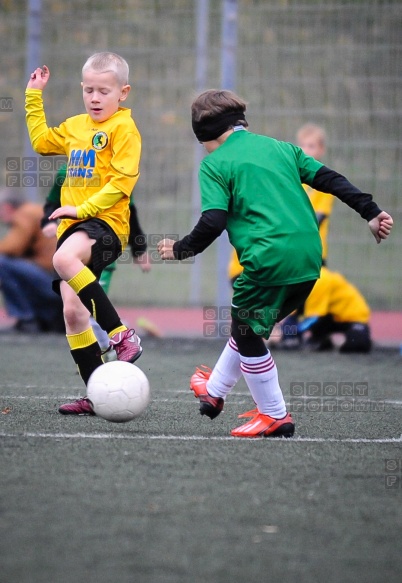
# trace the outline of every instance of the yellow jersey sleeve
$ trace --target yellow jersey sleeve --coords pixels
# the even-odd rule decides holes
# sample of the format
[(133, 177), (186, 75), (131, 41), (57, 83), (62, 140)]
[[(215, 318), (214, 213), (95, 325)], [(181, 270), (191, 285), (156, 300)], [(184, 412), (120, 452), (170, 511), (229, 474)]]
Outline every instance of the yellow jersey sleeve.
[(26, 98), (25, 104), (26, 114), (26, 119), (27, 127), (32, 147), (34, 151), (42, 155), (48, 155), (65, 154), (65, 140), (64, 123), (58, 127), (50, 129), (47, 125), (42, 96), (42, 90), (36, 89), (27, 89), (25, 94)]
[(230, 280), (234, 279), (239, 276), (242, 272), (243, 268), (240, 263), (235, 249), (233, 249), (232, 252), (229, 263), (228, 268), (228, 276)]
[(317, 215), (325, 215), (325, 217), (320, 224), (319, 229), (322, 245), (322, 257), (324, 261), (327, 259), (328, 251), (328, 235), (329, 217), (332, 211), (335, 197), (330, 194), (320, 192), (304, 184), (303, 186)]
[(108, 183), (97, 193), (85, 201), (80, 205), (76, 207), (77, 213), (77, 218), (84, 219), (97, 216), (100, 213), (112, 207), (123, 198), (125, 194), (114, 188), (112, 184)]
[(312, 204), (314, 209), (317, 214), (325, 214), (328, 218), (331, 213), (333, 208), (334, 200), (335, 200), (333, 195), (321, 192), (311, 189), (308, 193)]
[(139, 167), (141, 151), (141, 140), (138, 131), (128, 131), (121, 125), (113, 136), (112, 149), (112, 155), (105, 181), (129, 197), (140, 175)]

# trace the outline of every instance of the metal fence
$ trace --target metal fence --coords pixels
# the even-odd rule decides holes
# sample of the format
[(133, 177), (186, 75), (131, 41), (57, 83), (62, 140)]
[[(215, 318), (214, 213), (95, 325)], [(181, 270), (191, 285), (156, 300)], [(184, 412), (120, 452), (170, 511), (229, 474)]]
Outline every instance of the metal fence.
[[(344, 174), (361, 189), (373, 193), (380, 206), (393, 213), (396, 223), (391, 239), (377, 247), (363, 221), (340, 202), (336, 204), (330, 228), (329, 267), (344, 273), (363, 291), (372, 307), (379, 309), (401, 309), (399, 249), (402, 239), (399, 221), (402, 206), (398, 201), (402, 180), (401, 130), (402, 124), (402, 3), (398, 1), (316, 1), (238, 0), (237, 90), (248, 102), (248, 119), (252, 130), (294, 142), (296, 130), (303, 122), (312, 121), (324, 125), (329, 135), (327, 164)], [(51, 79), (44, 95), (48, 125), (57, 125), (67, 117), (83, 111), (80, 84), (80, 70), (85, 59), (96, 50), (111, 50), (122, 54), (130, 64), (133, 90), (128, 103), (143, 137), (141, 177), (136, 188), (136, 199), (143, 228), (150, 234), (186, 234), (192, 227), (192, 186), (194, 138), (191, 131), (189, 107), (195, 92), (196, 32), (196, 0), (119, 0), (115, 2), (46, 0), (42, 2), (41, 61), (51, 69)], [(7, 158), (24, 156), (24, 106), (27, 2), (0, 1), (0, 42), (2, 61), (0, 76), (0, 154), (3, 185), (7, 179)], [(127, 304), (185, 305), (191, 302), (190, 283), (191, 265), (162, 264), (156, 260), (152, 272), (146, 276), (134, 271), (131, 263), (122, 261), (114, 278), (111, 294), (115, 302)], [(206, 88), (220, 86), (221, 2), (210, 2), (207, 81)], [(215, 303), (217, 278), (227, 278), (226, 273), (217, 273), (216, 245), (196, 260), (200, 276), (199, 303)], [(39, 189), (40, 200), (44, 199), (47, 188)], [(157, 238), (150, 237), (151, 251)]]

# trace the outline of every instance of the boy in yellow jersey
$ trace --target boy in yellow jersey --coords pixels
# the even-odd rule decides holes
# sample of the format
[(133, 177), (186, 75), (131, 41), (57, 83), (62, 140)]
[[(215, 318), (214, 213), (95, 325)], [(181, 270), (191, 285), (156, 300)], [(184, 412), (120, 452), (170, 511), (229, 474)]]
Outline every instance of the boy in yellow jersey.
[[(131, 249), (134, 264), (138, 264), (143, 272), (147, 272), (151, 270), (151, 265), (147, 251), (147, 244), (146, 237), (140, 225), (137, 210), (133, 200), (133, 193), (129, 203), (130, 217), (129, 221), (130, 229), (130, 233), (128, 243)], [(43, 233), (46, 237), (55, 237), (57, 232), (58, 220), (51, 220), (48, 218), (55, 210), (61, 206), (61, 188), (66, 178), (67, 168), (67, 164), (63, 164), (59, 169), (46, 199), (43, 211), (44, 215), (41, 221), (41, 225)], [(90, 322), (98, 342), (103, 351), (107, 351), (110, 344), (110, 340), (108, 334), (100, 328), (99, 324), (91, 317)], [(107, 295), (108, 295), (113, 274), (116, 269), (116, 262), (105, 267), (98, 281)], [(106, 358), (115, 359), (115, 353), (111, 352), (105, 355)]]
[[(71, 352), (85, 385), (94, 370), (103, 363), (102, 355), (89, 321), (90, 314), (107, 333), (119, 360), (134, 362), (143, 351), (136, 333), (123, 325), (116, 311), (98, 281), (101, 271), (116, 259), (127, 242), (129, 231), (129, 201), (131, 193), (138, 179), (141, 148), (141, 138), (129, 109), (120, 106), (126, 99), (131, 88), (128, 82), (129, 65), (121, 56), (109, 52), (93, 54), (82, 67), (82, 81), (83, 97), (86, 113), (69, 118), (57, 127), (47, 127), (42, 98), (42, 92), (48, 82), (50, 74), (48, 67), (37, 68), (31, 75), (26, 92), (26, 115), (28, 131), (33, 149), (43, 155), (66, 155), (68, 159), (67, 176), (62, 188), (61, 206), (49, 216), (50, 220), (60, 219), (57, 249), (53, 258), (53, 264), (60, 278), (55, 284), (55, 291), (59, 290), (63, 300), (67, 338)], [(89, 399), (84, 398), (58, 408), (61, 414), (94, 415)]]

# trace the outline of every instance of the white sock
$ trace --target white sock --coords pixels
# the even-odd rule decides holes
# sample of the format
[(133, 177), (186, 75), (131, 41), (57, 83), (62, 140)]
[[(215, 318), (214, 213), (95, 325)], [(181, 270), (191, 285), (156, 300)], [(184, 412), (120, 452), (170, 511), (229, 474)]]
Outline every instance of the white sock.
[(105, 350), (109, 347), (110, 341), (110, 339), (106, 331), (104, 331), (96, 321), (91, 316), (90, 319), (90, 323), (94, 332), (99, 345), (101, 349), (101, 350)]
[(240, 356), (241, 364), (241, 370), (253, 398), (260, 413), (267, 415), (276, 419), (282, 419), (286, 414), (286, 407), (281, 389), (279, 383), (277, 369), (274, 361), (269, 351), (266, 355), (259, 357), (248, 357)]
[(207, 389), (210, 396), (225, 398), (241, 377), (240, 358), (236, 343), (232, 337), (231, 337), (226, 345), (217, 362), (207, 383)]

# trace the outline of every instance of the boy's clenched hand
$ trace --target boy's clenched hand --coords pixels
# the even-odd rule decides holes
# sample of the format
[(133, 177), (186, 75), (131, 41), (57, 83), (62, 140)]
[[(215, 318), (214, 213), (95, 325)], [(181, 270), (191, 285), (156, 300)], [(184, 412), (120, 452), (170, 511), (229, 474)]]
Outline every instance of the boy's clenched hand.
[(47, 66), (43, 64), (43, 68), (38, 67), (31, 75), (27, 85), (27, 89), (38, 89), (43, 90), (46, 85), (48, 81), (50, 76), (50, 72)]

